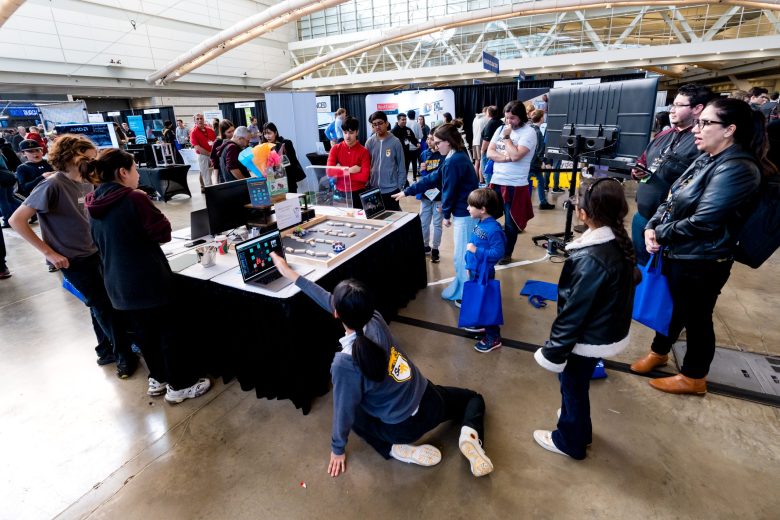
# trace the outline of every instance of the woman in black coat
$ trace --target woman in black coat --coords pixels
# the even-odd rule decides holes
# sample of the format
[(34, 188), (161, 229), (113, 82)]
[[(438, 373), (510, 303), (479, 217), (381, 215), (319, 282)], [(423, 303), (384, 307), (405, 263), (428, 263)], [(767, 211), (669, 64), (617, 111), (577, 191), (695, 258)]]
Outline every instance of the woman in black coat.
[(666, 258), (664, 264), (674, 306), (668, 336), (657, 333), (649, 354), (632, 364), (631, 369), (638, 373), (647, 373), (667, 362), (668, 353), (684, 327), (687, 334), (687, 351), (679, 375), (649, 381), (652, 387), (668, 393), (705, 395), (706, 391), (706, 377), (715, 352), (715, 338), (712, 317), (717, 298), (730, 275), (737, 238), (754, 204), (762, 173), (774, 172), (774, 167), (766, 160), (767, 142), (763, 114), (752, 110), (744, 101), (728, 98), (718, 98), (707, 105), (694, 125), (693, 131), (697, 148), (703, 152), (671, 187), (670, 195), (647, 224), (644, 234), (647, 251), (652, 254), (661, 252)]
[(292, 142), (279, 135), (276, 125), (271, 122), (267, 122), (263, 127), (263, 134), (265, 141), (274, 145), (274, 149), (282, 156), (286, 156), (289, 161), (289, 165), (285, 165), (285, 169), (287, 176), (289, 193), (297, 193), (297, 183), (303, 181), (306, 177), (305, 173), (298, 159)]

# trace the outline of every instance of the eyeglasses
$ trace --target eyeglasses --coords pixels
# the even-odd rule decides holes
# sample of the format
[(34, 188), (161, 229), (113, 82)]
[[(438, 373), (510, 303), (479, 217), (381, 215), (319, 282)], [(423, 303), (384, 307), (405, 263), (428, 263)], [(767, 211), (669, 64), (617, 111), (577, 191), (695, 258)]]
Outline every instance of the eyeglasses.
[(377, 127), (382, 126), (385, 122), (380, 120), (379, 121), (375, 121), (371, 123), (372, 128), (373, 127)]
[(729, 125), (723, 122), (719, 121), (703, 119), (694, 119), (693, 124), (697, 126), (700, 130), (701, 129), (712, 124), (716, 124), (726, 127), (724, 126), (729, 126)]
[(691, 106), (691, 104), (681, 104), (675, 103), (670, 106), (670, 110), (675, 109), (677, 109)]

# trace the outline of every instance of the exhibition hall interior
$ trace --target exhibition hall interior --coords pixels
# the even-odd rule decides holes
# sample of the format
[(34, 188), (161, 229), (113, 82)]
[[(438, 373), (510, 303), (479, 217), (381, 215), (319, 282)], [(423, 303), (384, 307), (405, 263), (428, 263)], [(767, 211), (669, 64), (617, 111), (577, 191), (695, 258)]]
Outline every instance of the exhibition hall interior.
[(780, 252), (780, 1), (424, 0), (7, 0), (0, 3), (0, 445), (0, 519), (515, 518), (771, 519), (780, 511)]

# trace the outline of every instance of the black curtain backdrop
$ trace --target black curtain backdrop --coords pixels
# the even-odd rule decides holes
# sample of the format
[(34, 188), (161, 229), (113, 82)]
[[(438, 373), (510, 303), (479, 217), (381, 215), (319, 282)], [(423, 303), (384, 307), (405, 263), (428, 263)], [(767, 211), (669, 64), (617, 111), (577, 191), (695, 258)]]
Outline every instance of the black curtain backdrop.
[(366, 114), (365, 102), (366, 94), (347, 94), (331, 95), (331, 109), (334, 113), (338, 108), (345, 108), (348, 115), (357, 119), (360, 123), (358, 138), (361, 143), (365, 143), (368, 136), (369, 125), (367, 119), (370, 114)]
[[(241, 126), (247, 126), (251, 123), (246, 120), (245, 112), (245, 108), (235, 108), (236, 102), (231, 102), (229, 103), (219, 103), (219, 108), (222, 113), (224, 118), (230, 120), (236, 127)], [(267, 121), (267, 117), (266, 104), (265, 100), (255, 100), (252, 109), (252, 113), (258, 118), (258, 126), (261, 128)]]

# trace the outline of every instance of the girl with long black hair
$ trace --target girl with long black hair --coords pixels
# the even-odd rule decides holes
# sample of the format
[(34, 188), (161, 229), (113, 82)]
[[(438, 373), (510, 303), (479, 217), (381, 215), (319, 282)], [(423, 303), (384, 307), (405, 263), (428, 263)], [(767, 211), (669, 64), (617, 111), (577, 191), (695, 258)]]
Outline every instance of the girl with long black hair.
[(558, 284), (558, 314), (552, 326), (549, 340), (533, 355), (539, 365), (546, 369), (559, 374), (562, 401), (556, 431), (536, 430), (533, 435), (537, 443), (545, 449), (577, 459), (585, 459), (586, 448), (593, 441), (589, 402), (589, 382), (599, 358), (616, 355), (628, 345), (633, 304), (634, 286), (641, 277), (635, 266), (636, 260), (634, 248), (623, 224), (628, 210), (622, 185), (616, 179), (604, 178), (590, 184), (582, 196), (575, 200), (578, 218), (589, 227), (583, 235), (566, 246), (569, 255), (564, 264)]
[(648, 354), (631, 365), (631, 370), (638, 373), (647, 373), (667, 362), (668, 354), (684, 327), (686, 331), (687, 349), (679, 375), (651, 380), (650, 385), (659, 390), (670, 393), (704, 395), (706, 391), (706, 377), (715, 352), (715, 338), (712, 317), (717, 298), (730, 275), (737, 238), (756, 201), (762, 175), (774, 174), (775, 168), (766, 158), (768, 145), (764, 117), (742, 100), (731, 98), (718, 98), (707, 105), (694, 125), (695, 144), (702, 153), (671, 187), (669, 196), (649, 221), (644, 232), (646, 250), (652, 254), (661, 252), (667, 258), (664, 264), (673, 302), (673, 313), (667, 336), (657, 333)]
[(469, 461), (472, 474), (478, 477), (490, 473), (494, 467), (482, 448), (485, 403), (481, 395), (469, 389), (439, 386), (428, 381), (397, 345), (388, 326), (375, 308), (371, 294), (361, 282), (351, 279), (340, 282), (331, 294), (295, 272), (282, 258), (272, 253), (274, 263), (282, 275), (291, 280), (306, 294), (343, 324), (345, 335), (340, 341), (343, 350), (335, 355), (331, 369), (334, 397), (334, 406), (331, 451), (328, 472), (334, 478), (346, 470), (345, 449), (350, 429), (363, 438), (386, 459), (394, 458), (400, 461), (425, 466), (436, 465), (441, 459), (441, 454), (435, 446), (411, 444), (444, 421), (460, 421), (461, 427), (459, 441), (460, 450)]
[(267, 122), (263, 127), (263, 133), (264, 141), (273, 144), (276, 151), (282, 156), (286, 157), (289, 162), (285, 167), (286, 175), (287, 173), (288, 189), (289, 193), (297, 193), (298, 183), (306, 179), (306, 175), (299, 161), (294, 147), (292, 141), (279, 135), (279, 131), (273, 122)]

